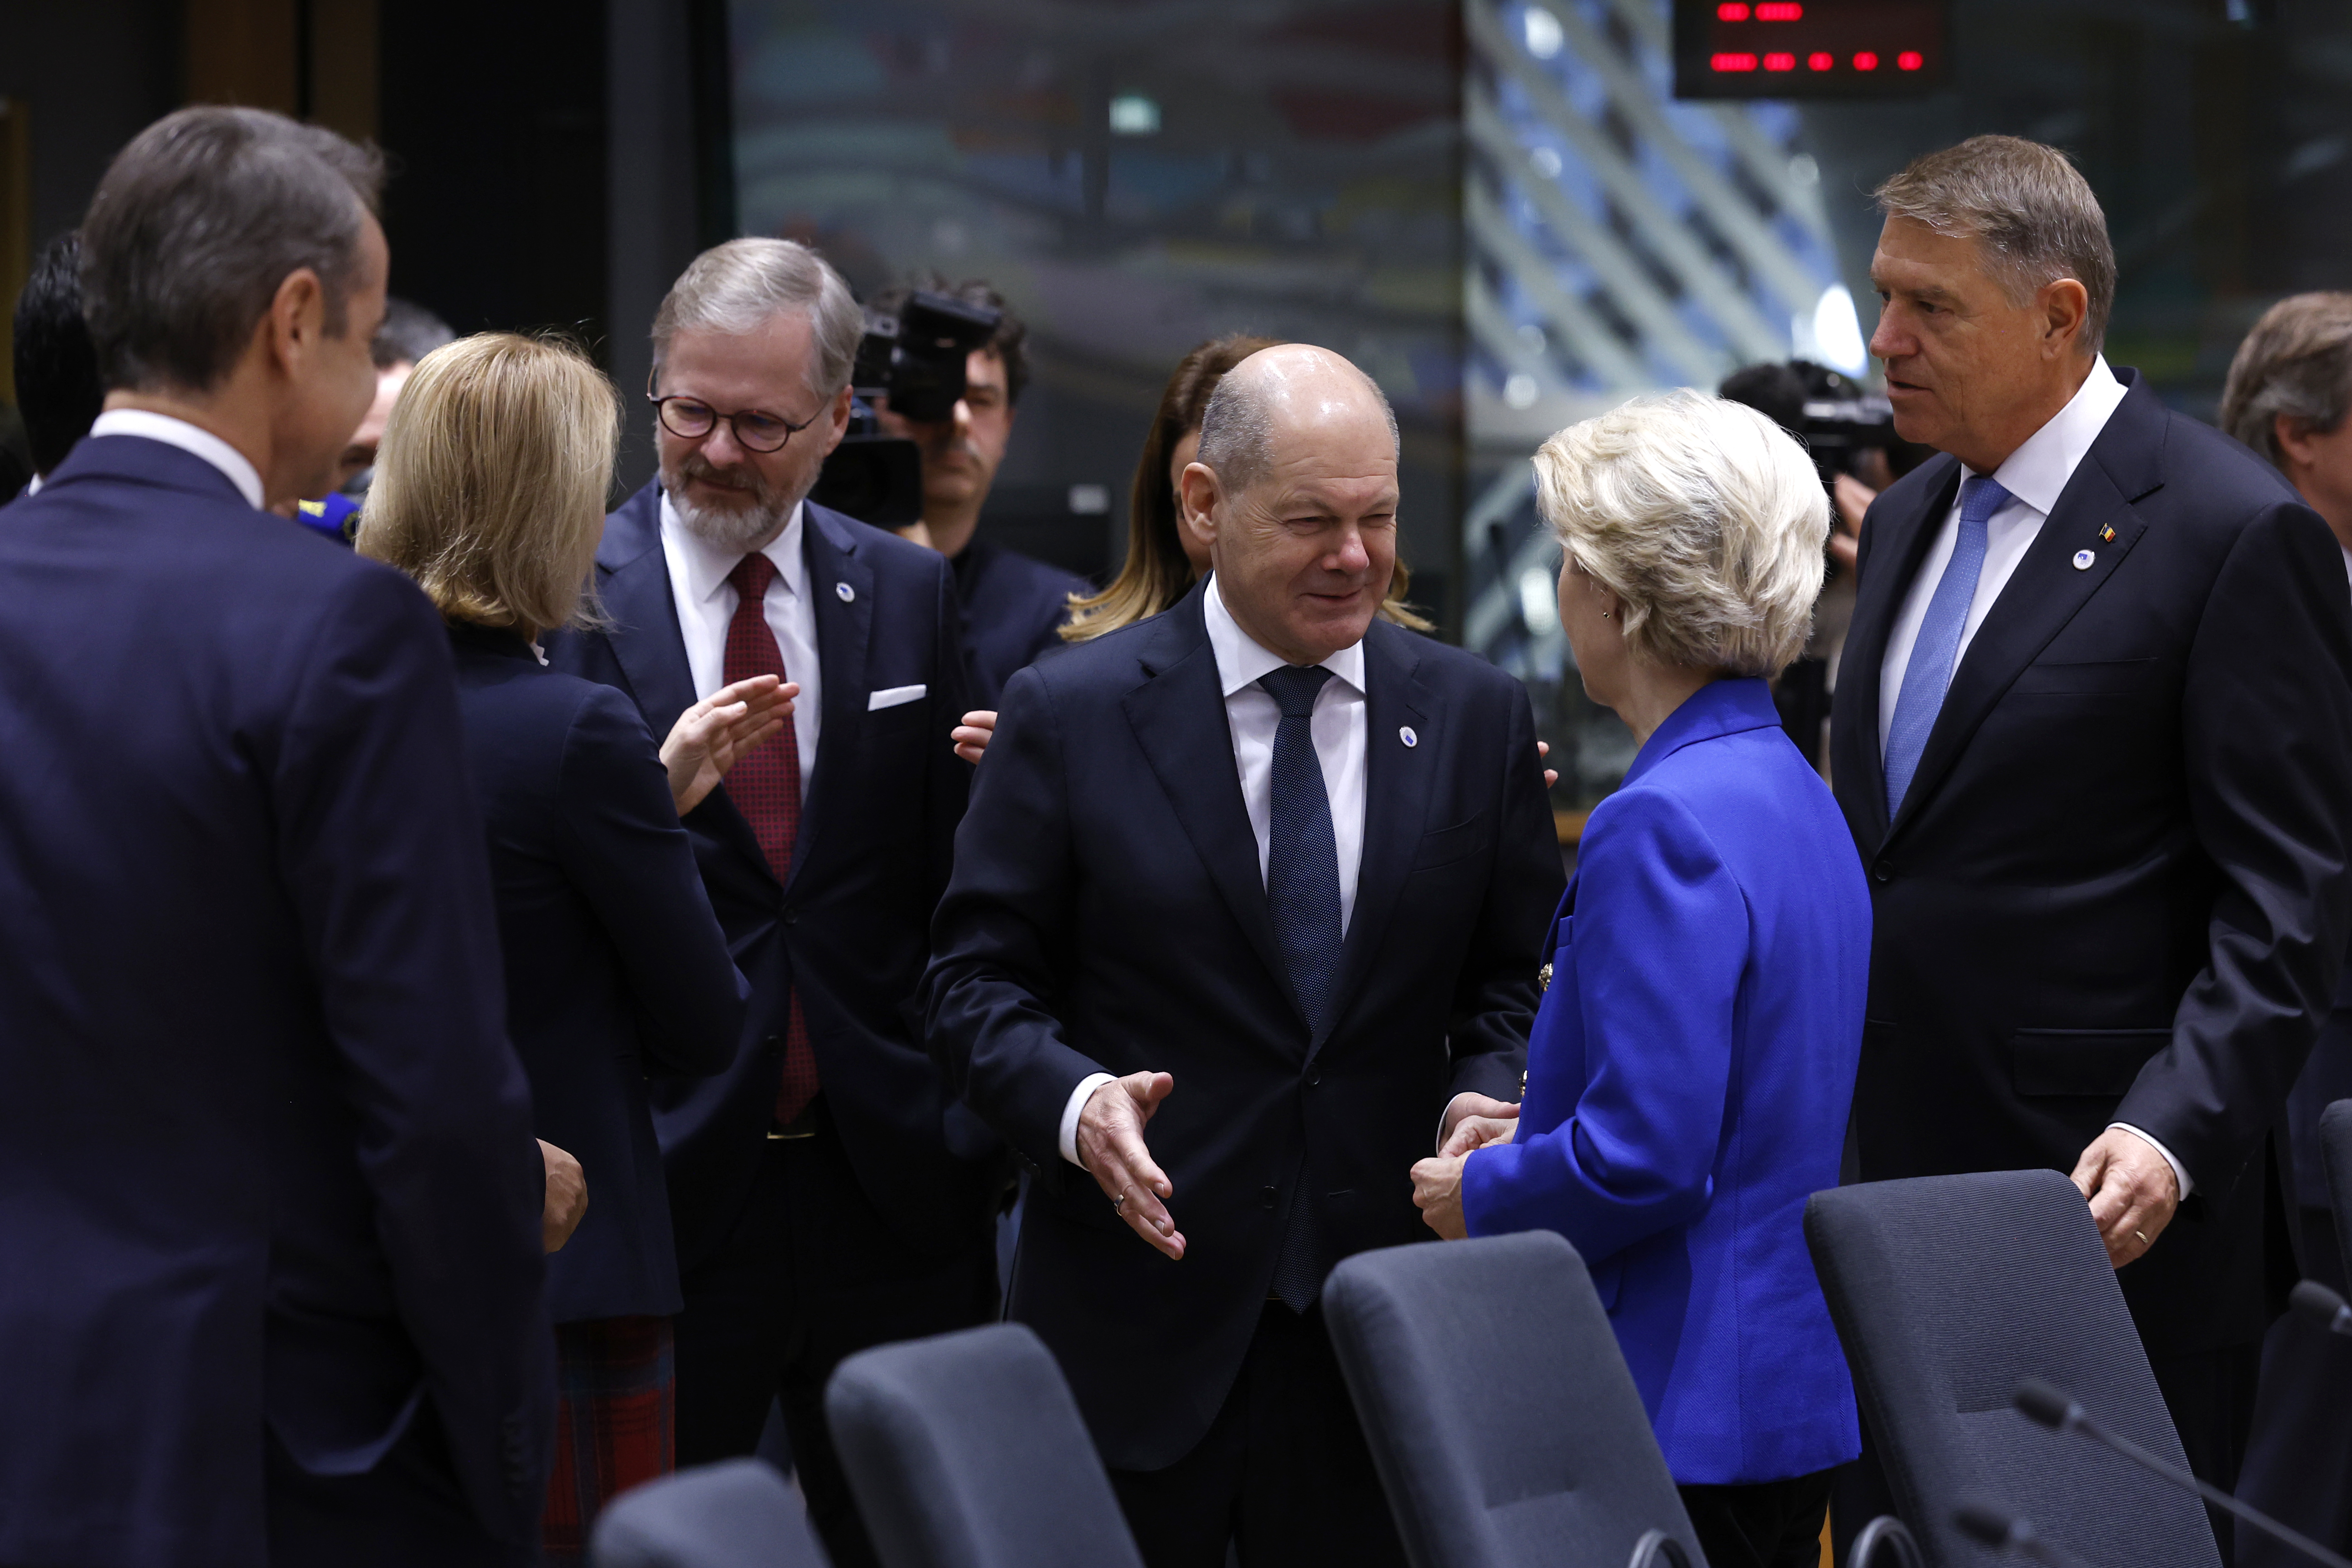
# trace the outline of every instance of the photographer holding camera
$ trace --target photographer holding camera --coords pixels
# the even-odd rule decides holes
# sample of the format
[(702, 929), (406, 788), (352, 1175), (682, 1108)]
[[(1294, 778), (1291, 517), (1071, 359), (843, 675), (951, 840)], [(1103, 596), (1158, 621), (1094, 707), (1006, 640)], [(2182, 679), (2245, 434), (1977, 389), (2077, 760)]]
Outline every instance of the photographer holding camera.
[[(881, 433), (914, 442), (921, 454), (922, 519), (899, 531), (949, 557), (961, 608), (963, 650), (971, 697), (975, 708), (993, 710), (1010, 676), (1058, 641), (1057, 629), (1066, 616), (1070, 596), (1093, 592), (1082, 578), (975, 536), (980, 515), (1009, 440), (1020, 395), (1028, 380), (1024, 325), (991, 285), (976, 279), (951, 286), (934, 277), (916, 287), (997, 315), (992, 331), (966, 356), (964, 391), (943, 418), (918, 419), (892, 409), (887, 395), (874, 403)], [(900, 316), (915, 290), (894, 288), (869, 302), (869, 317)]]

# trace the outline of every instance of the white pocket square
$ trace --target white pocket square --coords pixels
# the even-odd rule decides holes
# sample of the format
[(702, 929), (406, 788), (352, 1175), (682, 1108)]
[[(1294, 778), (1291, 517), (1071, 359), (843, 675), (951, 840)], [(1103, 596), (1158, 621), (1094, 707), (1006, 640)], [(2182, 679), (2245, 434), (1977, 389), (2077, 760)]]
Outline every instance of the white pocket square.
[(901, 705), (921, 700), (927, 695), (927, 684), (912, 685), (875, 690), (870, 694), (867, 708), (869, 712)]

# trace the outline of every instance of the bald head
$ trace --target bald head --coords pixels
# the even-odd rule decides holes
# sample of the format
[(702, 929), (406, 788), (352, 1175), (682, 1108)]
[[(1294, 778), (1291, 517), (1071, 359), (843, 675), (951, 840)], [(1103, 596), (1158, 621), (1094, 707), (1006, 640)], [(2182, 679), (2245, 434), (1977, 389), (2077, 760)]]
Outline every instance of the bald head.
[(1391, 583), (1395, 556), (1398, 441), (1394, 418), (1377, 385), (1340, 355), (1292, 343), (1265, 350), (1244, 361), (1221, 380), (1206, 409), (1198, 456), (1181, 477), (1181, 525), (1210, 554), (1216, 593), (1244, 632), (1294, 666), (1316, 664), (1361, 639)]
[(1228, 491), (1245, 489), (1266, 476), (1285, 441), (1311, 430), (1330, 431), (1336, 426), (1355, 426), (1360, 434), (1385, 433), (1387, 459), (1393, 468), (1401, 448), (1393, 411), (1379, 386), (1346, 358), (1313, 345), (1292, 343), (1267, 348), (1244, 360), (1220, 380), (1204, 411), (1197, 459), (1216, 472)]

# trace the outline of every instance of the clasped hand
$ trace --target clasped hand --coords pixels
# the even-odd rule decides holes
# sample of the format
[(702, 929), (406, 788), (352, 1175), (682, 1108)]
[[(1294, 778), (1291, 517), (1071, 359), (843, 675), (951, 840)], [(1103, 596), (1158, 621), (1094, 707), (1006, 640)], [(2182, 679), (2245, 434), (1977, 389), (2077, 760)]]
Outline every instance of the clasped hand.
[(1137, 1072), (1096, 1088), (1081, 1112), (1075, 1140), (1081, 1162), (1131, 1229), (1163, 1254), (1177, 1260), (1184, 1257), (1185, 1242), (1164, 1205), (1172, 1194), (1172, 1184), (1152, 1159), (1143, 1138), (1143, 1128), (1173, 1088), (1172, 1076), (1163, 1072)]
[(1462, 1210), (1460, 1192), (1463, 1169), (1469, 1152), (1486, 1144), (1512, 1142), (1517, 1127), (1518, 1105), (1465, 1093), (1449, 1108), (1450, 1125), (1444, 1129), (1438, 1154), (1417, 1163), (1412, 1169), (1415, 1202), (1430, 1228), (1444, 1240), (1466, 1237), (1466, 1219)]
[(797, 683), (782, 683), (775, 675), (760, 675), (724, 687), (683, 711), (659, 750), (677, 812), (682, 818), (717, 787), (736, 761), (781, 731), (791, 717), (801, 689)]

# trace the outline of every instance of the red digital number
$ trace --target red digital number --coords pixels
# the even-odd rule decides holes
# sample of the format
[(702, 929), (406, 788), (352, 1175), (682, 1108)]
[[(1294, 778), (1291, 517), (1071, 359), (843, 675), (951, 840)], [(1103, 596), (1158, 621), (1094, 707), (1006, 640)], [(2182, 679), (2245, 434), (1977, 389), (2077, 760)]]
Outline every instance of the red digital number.
[(1752, 53), (1717, 53), (1711, 57), (1711, 68), (1717, 72), (1752, 72), (1758, 68), (1758, 58)]
[(1918, 51), (1905, 51), (1897, 55), (1896, 62), (1898, 68), (1905, 71), (1917, 71), (1924, 67), (1924, 57)]
[(1811, 69), (1817, 72), (1831, 70), (1834, 66), (1834, 57), (1827, 52), (1813, 52), (1808, 58), (1808, 65)]
[(1874, 52), (1864, 51), (1854, 55), (1853, 60), (1853, 68), (1863, 72), (1874, 71), (1880, 63), (1879, 58)]
[(1796, 58), (1792, 53), (1783, 52), (1773, 52), (1764, 55), (1762, 62), (1764, 69), (1768, 71), (1789, 71), (1795, 69)]
[(1802, 19), (1803, 8), (1801, 5), (1784, 0), (1767, 0), (1767, 3), (1755, 5), (1754, 18), (1761, 22), (1794, 22)]
[(1742, 0), (1726, 0), (1717, 7), (1718, 19), (1725, 22), (1742, 22), (1749, 19), (1750, 6)]

